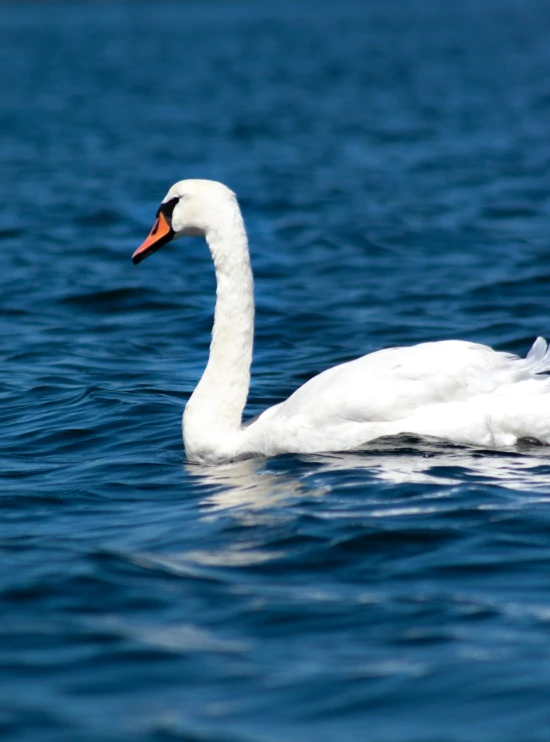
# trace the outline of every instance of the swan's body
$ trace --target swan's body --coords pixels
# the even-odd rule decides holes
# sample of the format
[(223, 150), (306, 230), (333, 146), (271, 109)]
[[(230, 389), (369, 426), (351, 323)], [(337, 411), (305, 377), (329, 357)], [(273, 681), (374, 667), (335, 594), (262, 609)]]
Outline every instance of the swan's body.
[(217, 297), (209, 360), (204, 373), (186, 407), (183, 418), (183, 438), (188, 459), (208, 465), (258, 455), (270, 456), (286, 452), (305, 453), (351, 450), (378, 437), (406, 433), (435, 437), (461, 444), (491, 447), (510, 447), (525, 437), (550, 444), (550, 378), (540, 375), (550, 371), (550, 352), (545, 341), (539, 337), (525, 359), (499, 352), (480, 344), (453, 340), (382, 350), (327, 370), (300, 387), (286, 401), (266, 410), (253, 422), (242, 425), (242, 415), (249, 390), (254, 318), (253, 284), (246, 233), (235, 195), (220, 183), (190, 179), (173, 185), (161, 204), (152, 233), (132, 257), (136, 263), (172, 239), (186, 235), (204, 234), (212, 254), (217, 280)]

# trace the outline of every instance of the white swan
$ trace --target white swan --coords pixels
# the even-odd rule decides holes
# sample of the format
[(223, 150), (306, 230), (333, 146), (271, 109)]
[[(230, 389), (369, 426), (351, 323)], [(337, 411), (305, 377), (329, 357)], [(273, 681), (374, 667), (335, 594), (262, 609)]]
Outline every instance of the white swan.
[(242, 415), (249, 389), (254, 317), (253, 283), (246, 232), (235, 195), (221, 183), (204, 180), (183, 180), (172, 186), (158, 209), (156, 223), (144, 243), (136, 250), (132, 258), (136, 264), (169, 241), (186, 235), (204, 235), (213, 256), (217, 283), (217, 296), (209, 359), (203, 375), (183, 414), (183, 436), (187, 458), (200, 463), (213, 464), (260, 455), (270, 456), (288, 452), (305, 453), (351, 450), (379, 437), (407, 433), (440, 438), (455, 443), (496, 448), (512, 446), (525, 437), (550, 444), (550, 378), (540, 375), (550, 371), (550, 352), (545, 341), (539, 337), (524, 360), (480, 344), (454, 340), (425, 343), (410, 347), (384, 349), (326, 370), (303, 385), (284, 402), (268, 409), (252, 422), (242, 424)]

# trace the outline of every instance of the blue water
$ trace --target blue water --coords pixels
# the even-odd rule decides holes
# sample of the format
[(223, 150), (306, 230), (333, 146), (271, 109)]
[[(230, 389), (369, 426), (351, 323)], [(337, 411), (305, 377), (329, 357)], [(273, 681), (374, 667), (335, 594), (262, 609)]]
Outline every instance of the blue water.
[(377, 348), (452, 337), (468, 338), (524, 355), (537, 334), (550, 334), (550, 5), (536, 0), (272, 2), (1, 3), (0, 7), (0, 361), (1, 418), (0, 439), (0, 739), (21, 742), (544, 742), (550, 740), (550, 455), (543, 449), (501, 454), (404, 439), (377, 443), (364, 453), (261, 459), (210, 469), (187, 464), (181, 442), (180, 414), (206, 363), (215, 286), (208, 252), (200, 239), (169, 245), (136, 268), (129, 258), (151, 227), (158, 204), (171, 183), (187, 176), (219, 179), (238, 192), (250, 235), (257, 299), (257, 332), (249, 416), (282, 399), (317, 371)]

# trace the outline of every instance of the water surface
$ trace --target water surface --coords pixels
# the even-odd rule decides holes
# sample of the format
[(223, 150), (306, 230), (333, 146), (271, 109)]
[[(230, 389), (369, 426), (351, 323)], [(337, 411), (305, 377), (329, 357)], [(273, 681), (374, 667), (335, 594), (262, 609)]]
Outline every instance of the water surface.
[(198, 2), (1, 4), (0, 9), (0, 239), (1, 548), (0, 727), (1, 739), (22, 742), (335, 742), (548, 742), (550, 735), (550, 459), (546, 451), (485, 452), (411, 440), (381, 441), (364, 453), (258, 459), (208, 470), (185, 462), (180, 426), (181, 411), (206, 364), (214, 287), (209, 255), (200, 239), (170, 245), (136, 268), (129, 256), (150, 230), (158, 204), (171, 183), (186, 176), (221, 179), (238, 193), (249, 230), (256, 281), (257, 331), (249, 416), (280, 400), (317, 371), (377, 348), (452, 337), (467, 338), (524, 355), (537, 334), (550, 334), (550, 77), (550, 10), (537, 0), (471, 0), (456, 7), (441, 0), (307, 3)]

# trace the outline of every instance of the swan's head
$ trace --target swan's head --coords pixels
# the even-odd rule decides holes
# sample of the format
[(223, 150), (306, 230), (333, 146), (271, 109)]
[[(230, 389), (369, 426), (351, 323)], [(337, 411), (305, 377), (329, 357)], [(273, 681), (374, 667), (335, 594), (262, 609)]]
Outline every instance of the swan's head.
[(207, 180), (181, 180), (171, 187), (157, 210), (156, 221), (149, 235), (132, 256), (132, 260), (135, 265), (167, 243), (182, 236), (201, 236), (207, 233), (210, 228), (219, 222), (220, 216), (226, 212), (228, 205), (235, 206), (235, 194), (221, 183)]

